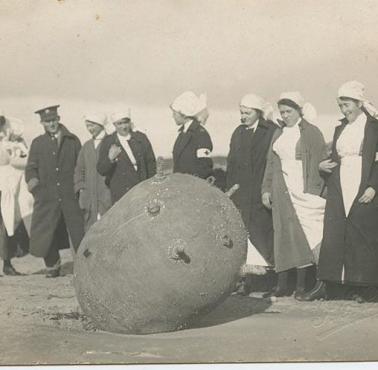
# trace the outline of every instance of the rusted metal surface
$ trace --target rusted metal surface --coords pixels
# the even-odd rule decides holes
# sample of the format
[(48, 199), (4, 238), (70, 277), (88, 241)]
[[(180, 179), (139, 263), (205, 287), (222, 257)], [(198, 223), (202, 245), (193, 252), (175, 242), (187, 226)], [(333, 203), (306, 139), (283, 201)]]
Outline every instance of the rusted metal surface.
[(230, 294), (239, 275), (239, 271), (246, 258), (247, 236), (239, 213), (227, 196), (204, 180), (188, 175), (179, 174), (163, 175), (159, 172), (156, 177), (138, 184), (110, 209), (107, 214), (90, 229), (80, 245), (74, 265), (74, 282), (78, 300), (83, 310), (103, 330), (126, 333), (141, 334), (179, 330), (185, 327), (198, 317), (213, 308)]

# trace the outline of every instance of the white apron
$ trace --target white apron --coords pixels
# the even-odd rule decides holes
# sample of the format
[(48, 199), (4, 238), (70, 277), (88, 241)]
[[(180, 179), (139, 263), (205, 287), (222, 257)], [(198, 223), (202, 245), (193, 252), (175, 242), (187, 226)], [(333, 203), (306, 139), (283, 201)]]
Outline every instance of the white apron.
[(292, 127), (285, 127), (282, 134), (273, 145), (273, 151), (280, 157), (283, 175), (290, 197), (293, 206), (310, 248), (313, 252), (317, 262), (319, 249), (323, 234), (323, 223), (325, 207), (325, 200), (319, 196), (307, 193), (304, 193), (304, 186), (302, 164), (302, 160), (295, 160), (296, 145), (300, 139), (300, 133), (298, 124)]
[(342, 192), (345, 211), (347, 217), (357, 194), (360, 186), (362, 166), (362, 159), (361, 152), (367, 118), (365, 114), (361, 114), (353, 123), (347, 124), (338, 139), (336, 145), (337, 152), (341, 160), (340, 169), (340, 180)]
[(271, 266), (264, 258), (257, 249), (252, 243), (248, 237), (248, 242), (247, 257), (246, 262), (241, 268), (241, 276), (244, 276), (248, 274), (263, 275), (266, 273), (266, 268)]
[(16, 151), (12, 147), (13, 155), (10, 155), (8, 151), (10, 146), (16, 147), (19, 145), (0, 140), (0, 187), (1, 197), (0, 208), (5, 228), (8, 236), (13, 236), (16, 229), (21, 220), (25, 217), (25, 225), (29, 233), (30, 229), (30, 222), (33, 205), (33, 199), (26, 186), (23, 169), (14, 167), (16, 164), (16, 167), (20, 165), (20, 161), (17, 157)]
[(13, 236), (16, 228), (21, 219), (21, 217), (17, 199), (19, 191), (19, 186), (22, 174), (21, 171), (15, 169), (10, 165), (4, 165), (0, 167), (0, 180), (1, 202), (0, 204), (2, 216), (5, 228), (7, 232), (8, 236)]

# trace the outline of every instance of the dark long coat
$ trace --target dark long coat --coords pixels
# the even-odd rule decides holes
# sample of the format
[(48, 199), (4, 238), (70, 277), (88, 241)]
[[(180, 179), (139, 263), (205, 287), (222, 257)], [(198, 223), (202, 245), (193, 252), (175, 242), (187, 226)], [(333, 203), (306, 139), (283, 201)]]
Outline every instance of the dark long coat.
[[(97, 164), (97, 170), (101, 176), (105, 176), (105, 182), (110, 189), (112, 201), (113, 205), (117, 201), (133, 187), (140, 182), (152, 177), (156, 174), (156, 159), (151, 144), (146, 135), (138, 131), (130, 133), (131, 137), (129, 143), (132, 152), (136, 160), (137, 170), (134, 167), (128, 155), (121, 145), (116, 132), (104, 138), (100, 148), (99, 157)], [(111, 162), (108, 157), (109, 149), (114, 144), (119, 146), (122, 150), (116, 162)]]
[[(58, 147), (47, 133), (36, 137), (32, 142), (25, 172), (26, 183), (35, 178), (39, 180), (39, 185), (33, 190), (34, 202), (34, 207), (32, 216), (30, 236), (30, 253), (38, 257), (46, 257), (51, 245), (59, 220), (63, 216), (74, 248), (77, 249), (83, 236), (83, 220), (74, 189), (73, 181), (75, 164), (81, 147), (79, 139), (61, 124), (61, 141)], [(63, 249), (69, 247), (68, 240), (60, 240), (59, 247)]]
[(109, 187), (105, 183), (105, 178), (98, 173), (96, 168), (100, 149), (104, 139), (104, 137), (95, 149), (95, 147), (93, 139), (88, 140), (81, 149), (78, 157), (75, 170), (74, 181), (75, 192), (79, 194), (79, 203), (80, 207), (83, 211), (84, 222), (85, 226), (85, 231), (87, 231), (91, 225), (97, 221), (98, 214), (103, 215), (112, 205)]
[[(262, 194), (267, 192), (272, 194), (272, 208), (274, 232), (274, 248), (275, 270), (279, 272), (309, 264), (315, 263), (316, 259), (310, 248), (305, 234), (301, 226), (290, 197), (282, 171), (281, 161), (279, 157), (272, 149), (274, 143), (282, 133), (282, 129), (278, 129), (273, 133), (272, 143), (268, 153), (267, 164), (262, 185)], [(300, 138), (295, 148), (296, 158), (302, 161), (304, 193), (308, 193), (319, 196), (322, 194), (324, 182), (320, 176), (318, 167), (320, 162), (324, 159), (326, 151), (326, 145), (322, 134), (319, 128), (302, 119), (299, 124), (300, 134)]]
[(227, 189), (231, 188), (234, 184), (239, 184), (240, 188), (233, 194), (232, 199), (241, 213), (245, 225), (249, 233), (249, 237), (252, 243), (268, 263), (274, 265), (273, 246), (273, 235), (272, 212), (262, 205), (261, 194), (261, 185), (263, 180), (266, 163), (266, 159), (273, 134), (277, 127), (276, 125), (263, 119), (260, 119), (255, 133), (244, 124), (238, 126), (232, 134), (230, 145), (230, 149), (227, 160)]
[(186, 132), (179, 130), (179, 134), (175, 142), (173, 149), (173, 172), (189, 174), (205, 179), (212, 174), (213, 163), (211, 157), (198, 157), (196, 152), (200, 149), (204, 149), (211, 153), (213, 148), (212, 142), (210, 136), (207, 131), (198, 121), (194, 120), (188, 128)]
[[(357, 201), (370, 185), (378, 193), (378, 121), (369, 115), (365, 128), (362, 149), (362, 170), (359, 190), (348, 216), (346, 217), (343, 201), (340, 179), (340, 166), (335, 167), (330, 175), (326, 176), (328, 190), (325, 217), (323, 240), (320, 252), (319, 269), (319, 279), (329, 281), (341, 282), (343, 268), (344, 266), (344, 282), (360, 285), (378, 285), (378, 195), (376, 195), (372, 202), (367, 204), (362, 204)], [(331, 159), (340, 164), (340, 160), (336, 148), (336, 143), (347, 124), (345, 118), (340, 125), (336, 127), (333, 140)]]

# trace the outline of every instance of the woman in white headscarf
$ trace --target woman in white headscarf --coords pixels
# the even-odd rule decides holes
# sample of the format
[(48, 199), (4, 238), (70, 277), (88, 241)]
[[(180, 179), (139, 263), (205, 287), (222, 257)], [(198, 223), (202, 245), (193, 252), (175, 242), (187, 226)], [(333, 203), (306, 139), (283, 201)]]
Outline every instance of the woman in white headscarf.
[(326, 297), (326, 282), (334, 282), (357, 286), (378, 286), (378, 199), (376, 195), (378, 188), (378, 121), (374, 116), (377, 110), (364, 98), (364, 86), (356, 81), (348, 81), (339, 88), (337, 102), (341, 112), (344, 116), (340, 125), (335, 128), (331, 157), (320, 164), (320, 169), (327, 177), (327, 199), (324, 226), (324, 235), (320, 255), (318, 276), (320, 280), (312, 291), (305, 296), (306, 300), (312, 300)]
[(106, 123), (106, 116), (103, 114), (90, 114), (85, 117), (85, 125), (92, 138), (84, 143), (79, 153), (76, 164), (74, 175), (74, 187), (75, 191), (78, 195), (79, 205), (83, 212), (84, 224), (85, 232), (87, 232), (92, 225), (104, 215), (111, 206), (111, 196), (109, 188), (105, 183), (105, 178), (97, 172), (96, 167), (98, 161), (100, 149), (104, 139), (107, 137), (105, 129)]
[(244, 295), (248, 295), (252, 284), (251, 274), (263, 274), (274, 264), (273, 251), (273, 235), (272, 212), (264, 207), (261, 200), (261, 185), (263, 180), (267, 155), (274, 132), (278, 126), (266, 119), (267, 109), (271, 105), (261, 97), (255, 94), (247, 94), (240, 101), (240, 124), (235, 128), (230, 141), (230, 148), (227, 159), (227, 189), (231, 188), (237, 183), (240, 188), (233, 194), (231, 198), (241, 214), (244, 223), (249, 234), (248, 243), (248, 250), (246, 263), (242, 268), (242, 279), (237, 293)]
[(301, 94), (297, 92), (282, 93), (278, 102), (278, 107), (284, 124), (282, 128), (276, 130), (273, 136), (262, 186), (262, 202), (268, 208), (272, 208), (274, 235), (274, 251), (275, 269), (278, 274), (278, 283), (271, 295), (279, 297), (289, 295), (288, 282), (288, 270), (297, 268), (297, 280), (295, 298), (299, 299), (305, 294), (305, 284), (307, 268), (317, 262), (318, 251), (322, 236), (323, 220), (325, 201), (321, 196), (323, 188), (323, 182), (319, 174), (318, 167), (326, 152), (326, 145), (322, 134), (318, 128), (303, 118), (303, 112), (305, 105)]
[(111, 199), (113, 204), (123, 197), (129, 190), (142, 181), (152, 177), (156, 174), (156, 158), (150, 141), (146, 135), (138, 130), (134, 130), (134, 125), (131, 119), (130, 110), (126, 111), (116, 112), (111, 115), (111, 121), (115, 129), (115, 132), (103, 138), (99, 149), (97, 165), (97, 170), (100, 175), (105, 177), (105, 184), (110, 188)]
[(176, 125), (179, 126), (178, 135), (174, 144), (173, 151), (173, 172), (189, 174), (205, 179), (212, 175), (213, 171), (213, 162), (211, 158), (211, 153), (213, 149), (213, 145), (209, 134), (204, 127), (208, 114), (206, 104), (206, 96), (202, 95), (199, 97), (191, 91), (186, 91), (177, 97), (170, 106)]

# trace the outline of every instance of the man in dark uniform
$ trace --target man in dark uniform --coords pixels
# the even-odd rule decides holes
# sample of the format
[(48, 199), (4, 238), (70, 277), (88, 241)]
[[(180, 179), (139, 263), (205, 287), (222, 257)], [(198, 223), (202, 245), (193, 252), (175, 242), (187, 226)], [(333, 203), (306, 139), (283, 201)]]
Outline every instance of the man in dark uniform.
[(134, 186), (140, 182), (149, 178), (156, 174), (156, 159), (151, 144), (146, 135), (138, 131), (133, 131), (133, 123), (131, 120), (129, 112), (122, 112), (113, 114), (111, 119), (116, 130), (113, 134), (104, 138), (100, 150), (97, 165), (97, 170), (100, 175), (105, 176), (105, 184), (109, 186), (113, 205), (118, 200)]
[(173, 117), (177, 125), (180, 126), (179, 133), (173, 148), (173, 172), (189, 174), (205, 179), (212, 175), (212, 171), (213, 163), (210, 157), (213, 147), (210, 135), (200, 122), (204, 120), (202, 112), (206, 112), (206, 107), (203, 100), (199, 98), (192, 92), (188, 91), (177, 97), (171, 106), (173, 113)]
[[(239, 210), (249, 234), (247, 264), (243, 267), (246, 274), (258, 271), (258, 267), (273, 266), (274, 262), (273, 255), (273, 228), (271, 211), (264, 207), (261, 198), (261, 186), (265, 170), (267, 153), (271, 143), (273, 133), (277, 126), (273, 123), (264, 119), (264, 111), (267, 105), (262, 98), (253, 94), (249, 94), (242, 98), (240, 105), (241, 123), (235, 130), (231, 138), (230, 149), (227, 161), (227, 189), (231, 188), (235, 184), (239, 184), (240, 188), (233, 194), (232, 199)], [(247, 294), (249, 288), (244, 278), (239, 293)]]
[(76, 252), (84, 234), (83, 219), (74, 190), (73, 178), (76, 162), (81, 146), (79, 139), (60, 123), (60, 118), (57, 111), (59, 105), (54, 105), (34, 112), (40, 115), (41, 123), (45, 129), (45, 133), (35, 138), (32, 142), (25, 172), (25, 178), (29, 190), (33, 195), (35, 200), (32, 218), (30, 237), (30, 253), (38, 257), (43, 257), (47, 268), (46, 277), (57, 277), (60, 273), (60, 258), (59, 249), (69, 248), (69, 240)]

